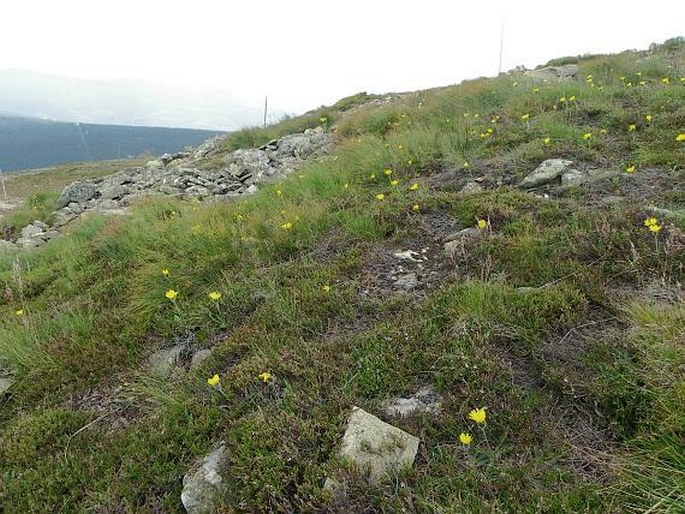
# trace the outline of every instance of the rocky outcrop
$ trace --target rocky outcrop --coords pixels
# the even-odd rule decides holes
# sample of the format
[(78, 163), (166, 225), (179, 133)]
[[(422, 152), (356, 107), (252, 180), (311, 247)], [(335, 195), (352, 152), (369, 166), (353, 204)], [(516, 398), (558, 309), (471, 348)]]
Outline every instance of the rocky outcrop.
[(579, 70), (579, 66), (576, 64), (566, 64), (568, 65), (555, 66), (551, 66), (525, 71), (524, 74), (528, 78), (539, 81), (560, 81), (574, 79), (578, 76)]
[[(220, 147), (221, 137), (210, 139), (194, 150), (162, 155), (147, 163), (145, 167), (122, 171), (111, 175), (87, 181), (77, 181), (64, 188), (58, 202), (58, 210), (53, 213), (52, 229), (46, 225), (36, 222), (24, 228), (20, 240), (3, 245), (4, 249), (38, 247), (58, 234), (54, 229), (65, 226), (85, 212), (96, 212), (104, 214), (122, 214), (131, 202), (148, 195), (163, 194), (175, 196), (185, 199), (220, 199), (252, 194), (258, 190), (257, 183), (282, 179), (300, 166), (307, 159), (325, 154), (332, 150), (333, 140), (330, 134), (319, 127), (300, 134), (288, 135), (273, 141), (257, 149), (240, 149), (222, 157)], [(208, 158), (213, 161), (212, 169), (206, 169)]]
[(415, 394), (407, 398), (399, 397), (388, 400), (384, 405), (386, 415), (404, 417), (419, 413), (436, 414), (440, 411), (442, 404), (442, 398), (438, 392), (431, 386), (423, 386)]

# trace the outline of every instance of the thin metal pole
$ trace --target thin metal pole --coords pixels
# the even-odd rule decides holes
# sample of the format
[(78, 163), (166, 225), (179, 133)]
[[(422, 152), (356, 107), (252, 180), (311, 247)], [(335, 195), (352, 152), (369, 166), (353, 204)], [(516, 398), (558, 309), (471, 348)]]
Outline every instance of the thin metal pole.
[(6, 191), (4, 175), (2, 171), (2, 168), (0, 168), (0, 180), (2, 184), (2, 187), (5, 201), (7, 201), (7, 195)]
[(500, 45), (499, 60), (498, 75), (501, 74), (502, 70), (502, 63), (503, 53), (504, 39), (505, 17), (503, 17), (502, 20), (501, 30)]
[(263, 122), (263, 126), (266, 127), (267, 123), (267, 114), (268, 104), (268, 100), (267, 96), (265, 96), (264, 109), (264, 115)]

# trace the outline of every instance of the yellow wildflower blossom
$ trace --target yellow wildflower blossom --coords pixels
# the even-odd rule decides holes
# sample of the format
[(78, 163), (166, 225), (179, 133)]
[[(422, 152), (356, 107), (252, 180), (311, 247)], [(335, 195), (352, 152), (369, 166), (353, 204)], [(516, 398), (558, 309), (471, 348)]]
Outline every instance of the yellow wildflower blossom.
[(480, 229), (484, 229), (488, 227), (488, 221), (483, 219), (478, 219), (477, 223), (477, 227)]
[(170, 270), (167, 268), (163, 268), (161, 272), (164, 277), (168, 277), (170, 274)]
[(420, 206), (418, 204), (414, 204), (412, 207), (412, 211), (417, 212), (420, 210)]
[(462, 445), (468, 446), (471, 443), (473, 439), (471, 435), (467, 433), (466, 433), (461, 432), (459, 436), (459, 439)]
[(376, 194), (375, 197), (378, 201), (383, 201), (385, 199), (385, 195), (382, 193), (378, 193), (380, 194)]
[(15, 315), (18, 316), (23, 316), (25, 312), (23, 308), (15, 311)]
[(285, 230), (289, 230), (292, 229), (293, 224), (291, 222), (287, 222), (283, 224), (282, 223), (281, 228)]
[(661, 226), (657, 224), (653, 224), (648, 227), (651, 232), (655, 233), (655, 234), (659, 232), (662, 228)]
[(630, 165), (632, 166), (628, 166), (625, 171), (628, 173), (635, 173), (636, 169), (636, 166), (634, 165)]
[(327, 293), (331, 291), (331, 286), (329, 285), (324, 285), (323, 287), (322, 285), (322, 290)]
[(178, 292), (172, 289), (166, 290), (165, 297), (170, 300), (174, 300), (177, 297), (178, 293)]
[(486, 412), (484, 407), (480, 408), (471, 410), (468, 415), (469, 418), (479, 424), (485, 423), (486, 419)]
[(391, 186), (397, 186), (399, 184), (399, 180), (392, 180), (390, 183)]
[(260, 374), (259, 374), (257, 378), (258, 378), (264, 382), (266, 383), (267, 382), (271, 379), (272, 376), (270, 372), (266, 371)]
[(685, 133), (681, 133), (676, 136), (676, 141), (683, 142), (681, 141), (685, 141)]
[(222, 297), (222, 293), (221, 293), (217, 291), (213, 291), (208, 294), (208, 295), (211, 300), (216, 302), (217, 301)]
[(655, 217), (651, 217), (644, 220), (644, 226), (648, 227), (652, 225), (654, 225), (658, 223), (657, 219)]
[(416, 191), (419, 187), (418, 183), (414, 183), (410, 185), (409, 190), (412, 191)]
[(632, 132), (636, 131), (636, 127), (637, 128), (635, 124), (630, 124), (628, 127), (628, 131), (631, 132)]
[(384, 173), (387, 177), (388, 176), (392, 175), (393, 171), (391, 168), (388, 168), (384, 169)]
[(522, 114), (521, 119), (524, 121), (528, 121), (530, 117), (530, 115), (531, 114), (527, 113), (523, 115)]
[(214, 374), (212, 377), (207, 380), (208, 385), (214, 387), (218, 386), (220, 382), (220, 378), (218, 374)]
[(584, 133), (582, 137), (583, 137), (584, 140), (590, 140), (592, 137), (592, 133), (588, 132), (589, 133)]

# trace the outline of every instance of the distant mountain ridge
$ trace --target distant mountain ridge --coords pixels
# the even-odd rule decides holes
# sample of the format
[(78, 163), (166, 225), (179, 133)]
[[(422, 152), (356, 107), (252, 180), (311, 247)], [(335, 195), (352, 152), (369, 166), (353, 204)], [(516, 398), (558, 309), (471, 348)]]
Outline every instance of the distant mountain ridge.
[(179, 151), (188, 146), (196, 146), (209, 138), (224, 133), (219, 131), (173, 128), (59, 122), (41, 119), (0, 115), (0, 168), (4, 171), (45, 167), (71, 162), (105, 160), (132, 157), (147, 153), (157, 155)]
[(0, 70), (0, 113), (13, 116), (41, 118), (87, 123), (163, 127), (177, 127), (203, 129), (234, 130), (260, 123), (263, 115), (262, 105), (248, 105), (234, 96), (228, 89), (190, 89), (174, 84), (159, 84), (128, 79), (110, 80), (90, 80), (58, 76), (21, 70)]

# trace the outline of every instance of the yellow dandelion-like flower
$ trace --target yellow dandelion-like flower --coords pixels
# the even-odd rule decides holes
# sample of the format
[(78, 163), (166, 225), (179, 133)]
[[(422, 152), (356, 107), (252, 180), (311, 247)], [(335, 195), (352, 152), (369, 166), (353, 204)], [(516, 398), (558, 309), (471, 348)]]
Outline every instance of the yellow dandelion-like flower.
[(411, 166), (413, 163), (414, 162), (410, 159), (409, 159), (406, 161), (408, 166)]
[(481, 116), (477, 113), (473, 115), (475, 116), (474, 117), (475, 119), (479, 119), (480, 117)]
[(486, 414), (485, 407), (481, 407), (483, 408), (475, 409), (471, 410), (468, 415), (469, 418), (479, 424), (485, 423), (486, 419)]
[(644, 220), (643, 224), (647, 227), (654, 225), (658, 223), (658, 221), (655, 217), (651, 217)]
[(628, 127), (628, 131), (631, 132), (637, 131), (636, 130), (637, 128), (635, 124), (630, 124)]
[(276, 195), (280, 197), (284, 194), (283, 193), (281, 190), (276, 190)]
[(600, 128), (599, 133), (603, 135), (606, 134), (607, 134), (607, 130), (605, 129), (601, 129)]
[(327, 293), (331, 291), (331, 286), (329, 285), (324, 285), (323, 287), (322, 285), (322, 290)]
[(675, 139), (680, 142), (685, 141), (685, 133), (681, 133), (677, 135)]
[(662, 83), (665, 84), (669, 84), (670, 82), (670, 81), (669, 77), (663, 77), (661, 80)]
[(551, 139), (550, 137), (547, 137), (543, 138), (543, 142), (546, 146), (547, 145), (551, 144)]
[(497, 123), (499, 121), (500, 117), (499, 115), (495, 115), (495, 116), (491, 118), (491, 122), (493, 123)]
[(211, 300), (216, 302), (217, 301), (222, 297), (222, 293), (217, 291), (213, 291), (208, 294), (208, 295)]
[(239, 214), (235, 216), (237, 221), (241, 221), (245, 218), (241, 215)]
[(584, 133), (582, 137), (583, 137), (584, 140), (590, 140), (592, 137), (592, 133), (587, 132), (589, 133)]
[(283, 224), (282, 223), (281, 228), (284, 230), (288, 230), (292, 229), (293, 225), (291, 222), (287, 222)]
[(412, 211), (417, 212), (420, 210), (420, 206), (418, 204), (414, 204), (412, 207)]
[(632, 166), (628, 166), (625, 170), (627, 173), (635, 173), (636, 170), (636, 166), (634, 165), (630, 165)]
[(418, 183), (414, 183), (410, 185), (409, 190), (412, 191), (416, 191), (419, 187)]
[(624, 80), (625, 82), (626, 78), (625, 76), (621, 76), (620, 78), (619, 76), (619, 80), (623, 82)]
[(648, 123), (652, 121), (653, 120), (653, 116), (651, 114), (647, 114), (645, 117), (645, 119)]
[(489, 134), (491, 134), (495, 131), (491, 128), (487, 128), (486, 131)]
[(636, 70), (635, 75), (639, 77), (642, 76), (642, 72), (641, 71), (637, 71)]
[(164, 277), (168, 277), (170, 274), (170, 270), (167, 268), (165, 268), (161, 270), (161, 272)]
[(371, 180), (375, 180), (376, 179), (376, 175), (375, 173), (371, 173), (369, 176), (370, 181)]
[(271, 373), (267, 371), (265, 371), (258, 375), (257, 379), (258, 378), (265, 383), (269, 381), (272, 377)]
[(532, 89), (533, 94), (534, 93), (538, 93), (540, 90), (540, 88), (538, 87), (536, 87)]
[(559, 102), (561, 103), (565, 103), (566, 102), (566, 98), (567, 97), (563, 96), (559, 98)]
[(390, 180), (390, 185), (393, 186), (397, 186), (399, 184), (399, 180), (392, 180), (391, 182)]
[(521, 116), (521, 120), (526, 121), (528, 121), (530, 117), (530, 115), (531, 114), (527, 113)]
[(472, 442), (473, 438), (470, 434), (462, 432), (459, 436), (459, 439), (462, 445), (468, 446)]
[(343, 189), (346, 190), (350, 189), (349, 188), (349, 184), (347, 183), (346, 183), (343, 185)]
[(166, 290), (165, 297), (170, 300), (174, 300), (177, 297), (178, 293), (178, 292), (172, 289)]
[(23, 316), (25, 312), (23, 308), (15, 311), (15, 315), (18, 316)]
[(568, 98), (569, 102), (574, 102), (576, 100), (576, 96), (574, 95), (573, 95)]
[(387, 177), (388, 176), (392, 175), (393, 171), (391, 168), (388, 168), (384, 169), (384, 173)]
[(319, 121), (323, 124), (327, 123), (328, 119), (327, 117), (323, 116), (321, 116)]
[(214, 374), (213, 376), (208, 379), (207, 380), (207, 384), (213, 387), (214, 387), (218, 386), (220, 382), (220, 378), (218, 374)]
[(398, 150), (403, 150), (404, 148), (405, 147), (401, 144), (400, 144), (397, 146)]
[(662, 228), (661, 226), (657, 224), (653, 224), (648, 227), (651, 232), (655, 233), (655, 234), (659, 232)]
[(477, 223), (477, 227), (480, 229), (484, 229), (488, 227), (488, 221), (483, 219), (478, 219)]
[(468, 168), (470, 167), (470, 163), (468, 161), (464, 161), (462, 164), (463, 169), (464, 168)]
[(376, 200), (381, 201), (383, 201), (385, 199), (385, 195), (382, 193), (380, 193), (375, 195)]

